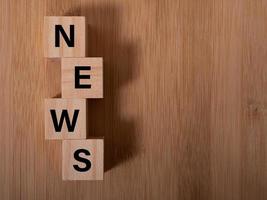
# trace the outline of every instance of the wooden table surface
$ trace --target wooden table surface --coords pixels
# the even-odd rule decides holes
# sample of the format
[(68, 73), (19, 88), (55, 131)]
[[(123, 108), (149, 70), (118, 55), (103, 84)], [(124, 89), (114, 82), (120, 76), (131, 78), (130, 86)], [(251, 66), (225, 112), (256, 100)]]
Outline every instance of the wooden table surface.
[[(0, 199), (7, 200), (23, 199), (54, 200), (70, 199), (147, 200), (196, 200), (267, 200), (267, 15), (267, 1), (261, 0), (103, 0), (0, 0), (0, 7), (0, 144)], [(88, 56), (102, 56), (104, 60), (104, 100), (88, 100), (89, 119), (88, 123), (90, 136), (105, 136), (105, 168), (104, 181), (62, 181), (61, 168), (61, 141), (44, 141), (44, 99), (60, 95), (60, 68), (58, 60), (46, 60), (43, 56), (43, 18), (47, 15), (85, 15), (88, 23)]]

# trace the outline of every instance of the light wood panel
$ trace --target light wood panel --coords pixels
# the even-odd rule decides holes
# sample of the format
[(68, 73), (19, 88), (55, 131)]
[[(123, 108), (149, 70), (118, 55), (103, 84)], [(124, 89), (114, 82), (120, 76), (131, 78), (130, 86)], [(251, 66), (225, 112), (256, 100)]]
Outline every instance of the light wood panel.
[[(33, 0), (0, 0), (0, 56), (1, 60), (0, 121), (1, 132), (0, 149), (1, 162), (0, 167), (1, 199), (140, 199), (231, 199), (235, 200), (266, 199), (267, 172), (266, 133), (267, 74), (266, 1), (234, 0), (167, 0), (163, 1), (145, 0), (60, 0), (56, 1), (50, 0), (39, 1)], [(104, 99), (88, 100), (88, 131), (95, 136), (105, 136), (105, 170), (103, 182), (62, 181), (61, 173), (62, 144), (58, 141), (45, 141), (43, 107), (45, 98), (60, 97), (60, 60), (44, 60), (43, 55), (43, 17), (48, 15), (85, 16), (87, 21), (88, 57), (103, 57), (105, 70), (104, 77)]]

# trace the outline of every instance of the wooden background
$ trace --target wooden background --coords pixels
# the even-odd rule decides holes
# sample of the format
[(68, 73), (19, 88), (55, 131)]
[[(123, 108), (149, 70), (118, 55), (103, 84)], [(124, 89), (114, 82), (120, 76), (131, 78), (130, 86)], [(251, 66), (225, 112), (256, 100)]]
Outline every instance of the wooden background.
[[(169, 199), (234, 200), (267, 199), (267, 31), (267, 1), (261, 0), (103, 0), (1, 0), (0, 7), (0, 99), (0, 198), (4, 200), (93, 199), (126, 200)], [(91, 136), (105, 136), (105, 173), (103, 182), (75, 181), (62, 181), (61, 170), (61, 141), (44, 141), (44, 112), (43, 107), (45, 98), (60, 96), (60, 67), (58, 61), (45, 60), (43, 56), (42, 33), (44, 15), (79, 15), (86, 16), (89, 26), (88, 39), (88, 56), (103, 56), (105, 73), (104, 78), (104, 100), (88, 100), (89, 119), (88, 123)]]

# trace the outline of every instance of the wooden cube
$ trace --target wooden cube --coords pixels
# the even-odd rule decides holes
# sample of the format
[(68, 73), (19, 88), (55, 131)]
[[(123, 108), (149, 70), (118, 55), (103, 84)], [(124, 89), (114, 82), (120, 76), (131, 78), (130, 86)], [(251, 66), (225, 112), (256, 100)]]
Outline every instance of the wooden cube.
[(63, 141), (62, 148), (62, 174), (63, 180), (103, 180), (104, 162), (104, 139), (88, 139), (86, 140), (67, 140)]
[(62, 76), (61, 77), (62, 97), (65, 98), (103, 98), (103, 58), (86, 58), (62, 58), (61, 63)]
[(86, 57), (86, 26), (85, 17), (77, 16), (45, 16), (44, 19), (44, 56), (49, 58), (66, 57)]
[(86, 139), (87, 128), (86, 105), (86, 99), (54, 99), (45, 99), (45, 139)]

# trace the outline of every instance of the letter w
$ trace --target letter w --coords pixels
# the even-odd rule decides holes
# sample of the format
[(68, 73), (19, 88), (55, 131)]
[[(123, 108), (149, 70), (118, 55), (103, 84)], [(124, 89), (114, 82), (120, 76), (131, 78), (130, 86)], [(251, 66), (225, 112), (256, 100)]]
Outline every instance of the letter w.
[(64, 119), (65, 117), (66, 124), (69, 132), (73, 132), (74, 131), (78, 116), (79, 112), (79, 110), (74, 110), (73, 118), (71, 123), (70, 120), (67, 110), (63, 109), (61, 115), (59, 122), (58, 122), (55, 110), (50, 110), (50, 113), (53, 121), (54, 127), (56, 132), (60, 132), (61, 131)]

